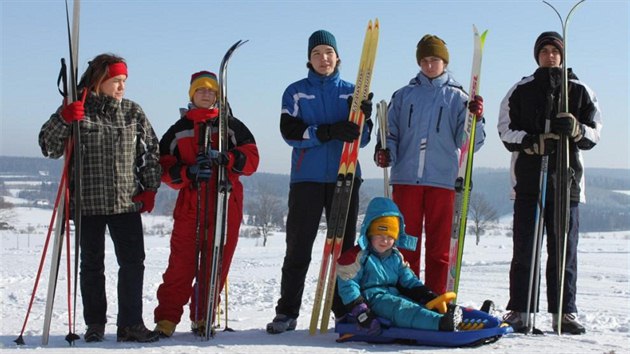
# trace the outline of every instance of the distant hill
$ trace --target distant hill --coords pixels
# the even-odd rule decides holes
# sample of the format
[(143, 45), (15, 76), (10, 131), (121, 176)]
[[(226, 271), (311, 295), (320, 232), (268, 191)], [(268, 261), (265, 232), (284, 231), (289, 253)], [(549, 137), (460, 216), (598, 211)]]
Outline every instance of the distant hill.
[[(587, 203), (580, 207), (580, 222), (582, 231), (613, 231), (630, 229), (630, 169), (610, 169), (586, 168), (586, 185)], [(34, 205), (42, 205), (41, 200), (53, 201), (62, 167), (62, 161), (42, 158), (0, 156), (0, 195), (10, 195), (20, 188), (19, 197), (27, 200)], [(481, 195), (501, 215), (511, 215), (513, 202), (509, 199), (510, 187), (509, 169), (475, 168), (473, 176), (473, 192)], [(245, 192), (245, 208), (250, 203), (256, 203), (262, 193), (271, 195), (278, 200), (280, 205), (286, 209), (289, 186), (289, 176), (284, 174), (258, 173), (251, 176), (241, 178)], [(163, 185), (159, 190), (154, 213), (166, 215), (171, 214), (177, 196), (177, 192)], [(366, 179), (361, 186), (362, 209), (372, 197), (383, 195), (383, 179)], [(38, 184), (32, 182), (43, 182)]]

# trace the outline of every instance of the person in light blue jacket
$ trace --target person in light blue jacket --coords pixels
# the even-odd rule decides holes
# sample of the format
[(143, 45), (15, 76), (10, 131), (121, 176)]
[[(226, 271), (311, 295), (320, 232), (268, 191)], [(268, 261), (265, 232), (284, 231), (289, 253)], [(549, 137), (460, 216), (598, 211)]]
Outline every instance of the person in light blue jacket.
[(403, 248), (413, 250), (416, 246), (417, 238), (404, 233), (404, 219), (395, 203), (388, 198), (378, 197), (371, 200), (365, 215), (357, 245), (342, 254), (338, 262), (337, 282), (340, 295), (352, 318), (371, 335), (379, 335), (382, 327), (379, 318), (387, 319), (396, 327), (430, 330), (453, 331), (461, 321), (462, 313), (459, 307), (449, 303), (456, 296), (452, 292), (438, 296), (424, 285), (411, 270), (399, 250)]
[[(284, 140), (292, 147), (290, 186), (286, 227), (286, 252), (282, 268), (281, 293), (276, 308), (276, 316), (267, 326), (267, 332), (275, 334), (295, 329), (301, 305), (305, 279), (310, 264), (313, 244), (317, 234), (322, 213), (325, 209), (328, 221), (338, 174), (343, 144), (360, 138), (360, 148), (369, 144), (372, 125), (370, 118), (372, 109), (371, 94), (361, 104), (361, 110), (365, 119), (361, 133), (359, 125), (349, 121), (350, 106), (355, 85), (341, 79), (339, 69), (340, 60), (335, 38), (329, 31), (319, 30), (310, 35), (308, 46), (308, 76), (288, 86), (283, 95), (280, 128)], [(352, 247), (355, 239), (361, 177), (361, 167), (357, 165), (347, 217), (342, 251)], [(336, 293), (332, 308), (336, 318), (345, 315), (345, 309)]]
[[(388, 108), (388, 131), (385, 150), (379, 140), (376, 147), (375, 161), (379, 167), (391, 167), (392, 196), (407, 220), (406, 232), (418, 236), (421, 244), (424, 225), (425, 243), (425, 284), (438, 294), (445, 291), (449, 258), (449, 246), (455, 194), (455, 184), (458, 172), (460, 152), (465, 142), (465, 122), (469, 112), (476, 116), (476, 134), (474, 144), (475, 151), (481, 147), (485, 138), (483, 112), (483, 100), (479, 95), (469, 101), (469, 96), (447, 70), (449, 55), (444, 41), (435, 35), (425, 35), (417, 45), (416, 58), (421, 70), (409, 83), (394, 93)], [(415, 251), (401, 250), (416, 275), (420, 274), (421, 246)]]

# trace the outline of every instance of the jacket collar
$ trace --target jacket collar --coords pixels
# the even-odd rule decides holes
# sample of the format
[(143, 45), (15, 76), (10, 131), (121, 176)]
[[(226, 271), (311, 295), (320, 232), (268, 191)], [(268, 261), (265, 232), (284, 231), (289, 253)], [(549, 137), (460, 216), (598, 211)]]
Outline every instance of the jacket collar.
[(340, 79), (340, 74), (338, 69), (335, 70), (334, 73), (329, 76), (324, 76), (319, 74), (313, 70), (309, 68), (308, 77), (308, 81), (314, 85), (324, 85), (333, 84), (337, 83)]
[(433, 79), (430, 79), (425, 75), (421, 72), (418, 73), (416, 77), (410, 80), (411, 85), (427, 86), (440, 87), (445, 86), (451, 80), (450, 76), (447, 71), (444, 71), (443, 74)]

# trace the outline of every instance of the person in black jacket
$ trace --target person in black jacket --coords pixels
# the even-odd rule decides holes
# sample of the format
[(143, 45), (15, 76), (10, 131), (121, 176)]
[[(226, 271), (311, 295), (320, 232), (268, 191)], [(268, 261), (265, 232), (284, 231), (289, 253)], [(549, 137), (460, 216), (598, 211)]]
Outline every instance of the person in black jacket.
[[(568, 112), (558, 112), (561, 100), (563, 39), (557, 32), (544, 32), (537, 38), (534, 48), (534, 55), (539, 67), (533, 74), (522, 79), (511, 88), (501, 103), (498, 126), (499, 135), (506, 148), (512, 152), (511, 170), (514, 205), (513, 234), (513, 254), (510, 272), (510, 298), (504, 318), (517, 332), (527, 332), (527, 298), (535, 229), (542, 156), (548, 156), (548, 172), (544, 219), (547, 236), (547, 250), (548, 256), (546, 274), (548, 311), (553, 314), (552, 330), (557, 331), (558, 309), (558, 273), (553, 199), (556, 176), (556, 146), (561, 133), (569, 137), (570, 192), (570, 206), (562, 312), (562, 332), (574, 334), (585, 334), (585, 328), (578, 322), (576, 302), (577, 251), (579, 221), (578, 202), (585, 202), (584, 179), (581, 151), (593, 148), (599, 141), (602, 122), (597, 99), (593, 91), (568, 70)], [(537, 312), (538, 304), (531, 301), (530, 312)], [(549, 129), (545, 129), (547, 120), (549, 120)]]

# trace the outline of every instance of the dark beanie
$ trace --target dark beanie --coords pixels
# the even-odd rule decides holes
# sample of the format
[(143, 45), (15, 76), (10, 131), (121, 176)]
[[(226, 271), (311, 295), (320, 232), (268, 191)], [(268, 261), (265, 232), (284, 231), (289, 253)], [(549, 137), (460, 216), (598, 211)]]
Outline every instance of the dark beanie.
[(539, 63), (538, 56), (541, 49), (546, 45), (552, 45), (558, 49), (562, 56), (563, 52), (563, 40), (562, 36), (558, 33), (553, 31), (547, 31), (549, 32), (544, 32), (540, 34), (535, 43), (534, 50), (534, 56), (538, 65)]
[(449, 61), (449, 54), (444, 41), (440, 38), (434, 35), (427, 34), (419, 41), (417, 45), (416, 56), (418, 64), (420, 66), (421, 59), (425, 57), (432, 56), (438, 57), (442, 59), (447, 65)]
[(337, 49), (336, 42), (334, 35), (329, 32), (325, 30), (318, 30), (313, 33), (309, 38), (307, 57), (310, 59), (311, 52), (316, 46), (321, 45), (328, 45), (332, 47), (335, 51), (338, 57), (339, 53)]

